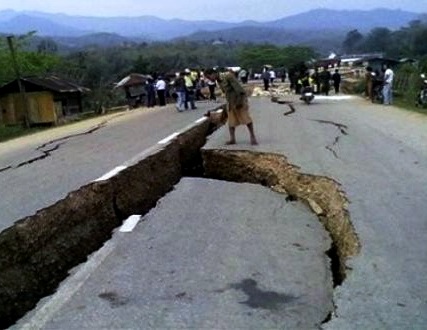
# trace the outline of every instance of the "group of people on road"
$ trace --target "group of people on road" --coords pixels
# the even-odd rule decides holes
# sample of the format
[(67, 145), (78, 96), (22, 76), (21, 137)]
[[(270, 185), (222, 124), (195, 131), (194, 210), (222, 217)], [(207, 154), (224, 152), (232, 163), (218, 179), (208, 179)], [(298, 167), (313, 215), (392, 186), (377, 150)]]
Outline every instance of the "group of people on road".
[(331, 84), (334, 88), (335, 94), (339, 94), (342, 79), (338, 69), (336, 69), (332, 75), (328, 68), (329, 67), (323, 67), (322, 71), (319, 72), (317, 66), (311, 74), (308, 70), (298, 71), (294, 72), (290, 77), (291, 85), (291, 89), (295, 91), (295, 94), (301, 94), (304, 87), (310, 86), (315, 94), (322, 94), (328, 96), (331, 89)]
[(167, 92), (167, 83), (162, 76), (158, 76), (156, 80), (151, 77), (147, 78), (145, 82), (144, 89), (144, 93), (140, 95), (141, 98), (140, 103), (141, 103), (148, 107), (153, 107), (157, 105), (164, 106), (166, 105)]
[[(205, 75), (204, 70), (197, 71), (193, 71), (189, 69), (185, 69), (183, 72), (177, 73), (176, 77), (172, 84), (176, 94), (176, 108), (178, 112), (181, 112), (188, 109), (197, 109), (194, 101), (205, 100), (216, 102), (216, 93), (217, 81), (210, 79)], [(209, 95), (202, 93), (202, 90), (207, 88)]]
[[(176, 107), (179, 112), (183, 111), (187, 109), (196, 109), (195, 101), (204, 100), (209, 100), (216, 101), (216, 97), (215, 92), (217, 83), (205, 78), (202, 71), (186, 69), (181, 72), (175, 74), (175, 76), (154, 75), (147, 78), (137, 101), (135, 105), (141, 104), (147, 107), (153, 107), (157, 105), (164, 106), (173, 99), (176, 101)], [(209, 96), (201, 91), (206, 87), (209, 91)], [(130, 95), (126, 96), (130, 99)]]

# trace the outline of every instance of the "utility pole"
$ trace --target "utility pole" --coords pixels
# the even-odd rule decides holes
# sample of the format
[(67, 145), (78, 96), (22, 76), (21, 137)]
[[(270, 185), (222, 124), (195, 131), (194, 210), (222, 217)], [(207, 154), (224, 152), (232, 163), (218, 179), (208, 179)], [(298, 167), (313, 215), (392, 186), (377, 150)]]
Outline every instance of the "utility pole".
[(26, 128), (29, 128), (30, 126), (28, 107), (27, 99), (24, 86), (22, 83), (18, 64), (17, 62), (15, 49), (13, 43), (13, 36), (7, 36), (7, 40), (11, 54), (12, 58), (12, 63), (16, 78), (18, 83), (19, 91), (23, 105), (24, 115), (24, 124)]

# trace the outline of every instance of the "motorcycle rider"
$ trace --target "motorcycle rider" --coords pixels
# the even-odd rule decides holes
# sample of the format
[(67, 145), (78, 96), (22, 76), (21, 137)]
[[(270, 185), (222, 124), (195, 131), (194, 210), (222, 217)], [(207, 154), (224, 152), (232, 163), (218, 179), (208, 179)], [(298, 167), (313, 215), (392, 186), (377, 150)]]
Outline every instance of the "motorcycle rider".
[(301, 89), (301, 95), (300, 99), (303, 100), (305, 92), (306, 93), (313, 93), (313, 89), (312, 87), (314, 83), (314, 79), (310, 76), (309, 72), (305, 72), (303, 76), (300, 81), (301, 81), (302, 88)]

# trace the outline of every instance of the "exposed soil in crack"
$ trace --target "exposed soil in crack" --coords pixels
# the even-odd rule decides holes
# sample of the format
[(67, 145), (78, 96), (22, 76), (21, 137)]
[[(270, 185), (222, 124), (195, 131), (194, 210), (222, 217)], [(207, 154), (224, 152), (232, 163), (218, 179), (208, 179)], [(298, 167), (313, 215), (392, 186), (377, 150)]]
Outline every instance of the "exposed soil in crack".
[(339, 142), (341, 137), (343, 136), (347, 136), (348, 134), (347, 129), (348, 131), (348, 126), (344, 125), (345, 124), (338, 123), (331, 121), (326, 120), (310, 119), (311, 120), (319, 123), (332, 125), (336, 127), (340, 132), (341, 134), (340, 136), (336, 136), (332, 144), (325, 146), (325, 148), (333, 154), (335, 158), (339, 159), (339, 158), (338, 154), (334, 148)]
[[(299, 168), (289, 163), (285, 156), (276, 154), (244, 151), (202, 149), (206, 176), (215, 179), (236, 182), (244, 182), (257, 183), (268, 187), (277, 192), (286, 194), (286, 201), (303, 201), (311, 208), (330, 235), (332, 241), (330, 249), (324, 253), (329, 257), (333, 284), (334, 288), (342, 284), (346, 277), (349, 270), (346, 266), (346, 260), (360, 253), (360, 242), (350, 219), (348, 208), (348, 201), (338, 182), (330, 178), (301, 173)], [(320, 324), (324, 324), (330, 321), (336, 308), (334, 303), (334, 310), (331, 310)]]
[[(216, 126), (207, 121), (180, 135), (175, 141), (133, 165), (125, 169), (109, 180), (91, 183), (71, 193), (65, 198), (52, 205), (18, 221), (12, 226), (0, 233), (0, 329), (7, 328), (35, 306), (40, 299), (54, 292), (62, 280), (66, 278), (69, 270), (86, 260), (87, 256), (100, 248), (111, 237), (113, 230), (121, 224), (123, 220), (134, 214), (144, 215), (156, 205), (157, 201), (173, 189), (185, 173), (200, 173), (197, 163), (201, 163), (200, 149), (205, 143), (206, 137)], [(59, 143), (53, 147), (44, 151), (43, 158), (59, 147)]]
[(340, 285), (345, 278), (347, 272), (346, 259), (359, 253), (360, 245), (357, 235), (351, 222), (348, 210), (348, 201), (337, 182), (331, 178), (300, 173), (299, 168), (289, 163), (285, 156), (269, 153), (258, 153), (249, 151), (211, 150), (202, 150), (206, 175), (211, 178), (236, 182), (244, 182), (257, 183), (268, 187), (277, 192), (286, 194), (290, 198), (304, 201), (314, 212), (330, 234), (334, 244), (329, 253), (331, 260), (331, 268), (333, 273), (335, 286)]

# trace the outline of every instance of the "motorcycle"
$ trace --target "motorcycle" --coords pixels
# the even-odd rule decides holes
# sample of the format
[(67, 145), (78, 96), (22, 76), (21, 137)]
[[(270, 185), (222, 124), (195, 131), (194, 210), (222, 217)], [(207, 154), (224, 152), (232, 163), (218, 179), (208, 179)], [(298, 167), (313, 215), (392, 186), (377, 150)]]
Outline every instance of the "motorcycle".
[(427, 81), (426, 76), (425, 74), (421, 74), (420, 77), (422, 80), (422, 84), (420, 90), (417, 95), (416, 106), (426, 108), (427, 106)]
[(308, 105), (313, 101), (314, 97), (313, 88), (310, 86), (305, 86), (307, 87), (303, 87), (301, 99), (300, 97), (301, 101), (302, 100)]

